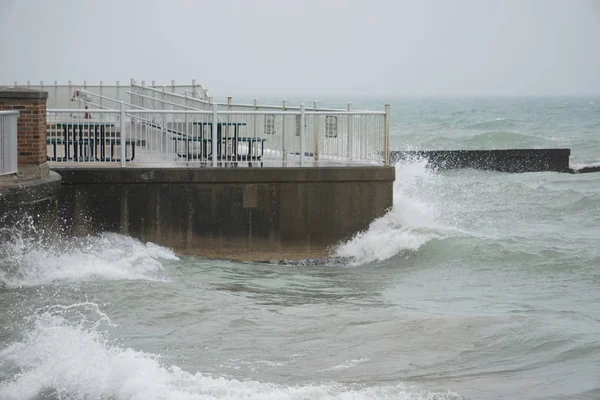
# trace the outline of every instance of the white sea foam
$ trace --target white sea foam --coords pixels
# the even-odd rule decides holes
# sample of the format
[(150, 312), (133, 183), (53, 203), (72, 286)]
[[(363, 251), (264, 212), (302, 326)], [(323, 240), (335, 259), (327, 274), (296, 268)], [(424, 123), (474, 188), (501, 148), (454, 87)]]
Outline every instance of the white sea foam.
[(600, 167), (600, 162), (595, 162), (597, 163), (587, 163), (589, 164), (575, 163), (571, 164), (571, 168), (576, 171), (585, 168), (591, 168)]
[(325, 371), (334, 370), (347, 369), (352, 368), (358, 365), (359, 364), (364, 363), (370, 361), (370, 358), (360, 358), (358, 359), (354, 359), (345, 361), (345, 362), (326, 369)]
[(16, 230), (2, 236), (9, 238), (0, 245), (0, 283), (9, 287), (36, 286), (62, 281), (86, 281), (102, 279), (113, 280), (147, 279), (152, 280), (160, 279), (159, 273), (163, 268), (161, 260), (178, 259), (171, 250), (151, 243), (144, 243), (126, 236), (109, 233), (82, 238), (60, 239), (44, 241), (32, 234), (25, 235)]
[(383, 261), (404, 252), (417, 250), (432, 239), (444, 237), (444, 227), (439, 221), (439, 211), (433, 203), (427, 199), (426, 191), (421, 190), (429, 181), (439, 178), (427, 166), (427, 160), (420, 159), (401, 162), (396, 165), (396, 180), (394, 184), (394, 203), (392, 209), (382, 217), (372, 222), (368, 230), (359, 233), (350, 240), (337, 246), (334, 252), (336, 256), (353, 259), (355, 264), (362, 264), (377, 261)]
[(425, 399), (460, 399), (455, 393), (436, 393), (402, 385), (381, 387), (349, 386), (337, 383), (311, 384), (296, 386), (286, 386), (249, 380), (245, 381), (197, 373), (189, 373), (176, 366), (164, 366), (157, 356), (111, 344), (100, 332), (99, 325), (84, 321), (75, 322), (69, 317), (77, 314), (94, 315), (100, 320), (109, 323), (108, 317), (101, 313), (93, 303), (83, 303), (67, 307), (54, 307), (46, 310), (34, 319), (31, 329), (26, 331), (21, 341), (15, 342), (0, 351), (0, 370), (5, 371), (5, 379), (0, 385), (0, 398), (5, 400), (32, 399), (41, 397), (76, 400), (109, 399), (160, 399), (164, 400), (209, 399)]

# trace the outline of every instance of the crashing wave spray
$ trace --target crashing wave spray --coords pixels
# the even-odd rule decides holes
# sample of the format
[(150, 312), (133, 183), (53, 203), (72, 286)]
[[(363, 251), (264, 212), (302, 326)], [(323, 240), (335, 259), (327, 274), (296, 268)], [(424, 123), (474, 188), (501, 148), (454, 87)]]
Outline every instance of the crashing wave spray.
[(447, 228), (440, 221), (440, 212), (428, 198), (428, 191), (433, 185), (434, 181), (440, 178), (436, 173), (427, 167), (427, 160), (421, 159), (403, 161), (395, 165), (396, 173), (396, 180), (394, 184), (394, 201), (392, 209), (383, 216), (372, 222), (368, 230), (359, 233), (350, 240), (337, 246), (335, 250), (335, 256), (351, 259), (353, 264), (361, 264), (386, 260), (402, 253), (416, 251), (432, 239), (445, 237)]
[(153, 280), (161, 278), (157, 275), (163, 268), (161, 260), (176, 260), (177, 258), (171, 250), (151, 243), (143, 243), (135, 239), (117, 234), (109, 233), (78, 238), (67, 238), (57, 235), (49, 236), (39, 231), (32, 225), (0, 229), (0, 286), (14, 287), (43, 285), (59, 281), (87, 281), (99, 279), (148, 279)]

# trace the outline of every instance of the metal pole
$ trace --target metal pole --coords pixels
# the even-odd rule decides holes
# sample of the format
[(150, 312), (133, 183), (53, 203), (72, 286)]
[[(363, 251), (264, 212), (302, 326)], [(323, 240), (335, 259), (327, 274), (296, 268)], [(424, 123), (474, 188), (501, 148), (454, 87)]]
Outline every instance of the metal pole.
[(390, 105), (386, 103), (385, 108), (385, 136), (384, 141), (385, 145), (384, 152), (384, 157), (385, 165), (390, 165)]
[[(142, 80), (141, 83), (141, 94), (145, 94), (146, 93), (144, 89), (145, 87), (145, 80)], [(144, 98), (138, 95), (140, 104), (139, 104), (142, 108), (146, 108), (144, 106)], [(130, 103), (134, 104), (133, 101)]]
[[(121, 155), (121, 168), (126, 166), (126, 146), (125, 139), (126, 141), (125, 128), (125, 120), (126, 116), (125, 111), (125, 104), (122, 100), (120, 103), (120, 133)], [(104, 143), (100, 144), (104, 146)]]
[[(282, 161), (286, 163), (287, 157), (285, 142), (286, 133), (285, 124), (286, 115), (282, 115)], [(285, 99), (284, 98), (282, 109), (283, 107), (283, 111), (287, 111), (287, 103)]]
[(58, 81), (55, 80), (54, 83), (54, 97), (52, 105), (57, 108), (63, 108), (59, 106), (58, 105)]
[(213, 103), (212, 105), (213, 111), (213, 117), (211, 133), (212, 135), (212, 166), (215, 167), (217, 166), (217, 138), (218, 116), (217, 103)]
[(186, 112), (185, 115), (185, 131), (186, 137), (188, 134), (189, 116), (188, 112), (187, 114), (188, 106), (188, 92), (186, 89), (184, 93), (185, 97), (184, 102)]
[[(166, 126), (166, 113), (163, 112), (161, 116), (162, 118), (162, 128), (163, 144), (163, 148), (166, 152), (167, 145), (168, 146)], [(162, 89), (162, 110), (165, 111), (165, 87), (163, 84)], [(177, 142), (175, 142), (174, 147), (175, 145), (175, 149), (177, 149)]]
[(257, 123), (257, 117), (256, 113), (258, 110), (258, 98), (255, 98), (254, 101), (254, 108), (255, 113), (253, 116), (253, 137), (257, 137), (258, 128)]
[[(102, 96), (104, 95), (103, 88), (103, 81), (100, 81), (100, 85), (99, 90), (100, 96)], [(103, 107), (103, 97), (100, 97), (99, 99), (99, 103), (101, 110)], [(103, 114), (101, 114), (101, 121), (103, 118)]]
[[(314, 142), (314, 162), (318, 161), (319, 145), (319, 115), (315, 114), (313, 117)], [(313, 106), (315, 113), (318, 109), (318, 103), (315, 99), (314, 102)]]
[[(348, 117), (348, 130), (347, 137), (348, 135), (347, 150), (347, 156), (349, 160), (352, 160), (353, 144), (353, 115), (349, 114)], [(350, 101), (348, 104), (348, 111), (350, 112), (352, 109), (352, 104)]]
[(304, 144), (305, 124), (305, 108), (304, 104), (301, 104), (300, 107), (300, 166), (304, 166)]
[[(229, 141), (230, 130), (229, 121), (230, 123), (231, 114), (227, 114), (226, 121), (227, 125), (223, 126), (221, 136), (222, 134), (222, 140), (225, 136), (225, 149), (227, 149), (227, 155), (234, 155), (237, 150), (236, 148), (234, 152), (234, 146), (238, 146), (233, 140)], [(228, 106), (227, 108), (230, 112), (232, 109), (232, 97), (228, 96), (227, 100)]]

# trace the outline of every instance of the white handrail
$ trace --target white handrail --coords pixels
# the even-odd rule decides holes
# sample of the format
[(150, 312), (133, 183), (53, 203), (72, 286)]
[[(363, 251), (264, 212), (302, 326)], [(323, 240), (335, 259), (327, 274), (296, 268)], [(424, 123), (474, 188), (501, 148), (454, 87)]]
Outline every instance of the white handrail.
[[(133, 92), (127, 90), (126, 94), (128, 94), (138, 96), (147, 99), (160, 102), (161, 103), (184, 108), (191, 110), (197, 110), (199, 109), (183, 105), (176, 103), (170, 102), (156, 98), (148, 96)], [(140, 107), (138, 108), (142, 108), (144, 107)]]
[(144, 86), (133, 83), (132, 82), (131, 87), (133, 88), (135, 87), (156, 92), (162, 94), (180, 98), (190, 100), (197, 101), (206, 104), (210, 104), (210, 102), (206, 100), (193, 97), (187, 97), (183, 95), (176, 93), (172, 92), (168, 92), (163, 89), (167, 87), (168, 86), (162, 86), (163, 90), (158, 89), (154, 87)]
[[(86, 94), (97, 97), (104, 100), (111, 101), (120, 105), (121, 101), (108, 97), (91, 92), (81, 89), (83, 90), (79, 90), (80, 93)], [(93, 104), (98, 106), (102, 108), (104, 108), (104, 106), (95, 104), (82, 99), (77, 99), (77, 101), (81, 101), (85, 104)], [(143, 109), (143, 107), (137, 106), (130, 103), (124, 102), (124, 104), (130, 107), (141, 109)]]

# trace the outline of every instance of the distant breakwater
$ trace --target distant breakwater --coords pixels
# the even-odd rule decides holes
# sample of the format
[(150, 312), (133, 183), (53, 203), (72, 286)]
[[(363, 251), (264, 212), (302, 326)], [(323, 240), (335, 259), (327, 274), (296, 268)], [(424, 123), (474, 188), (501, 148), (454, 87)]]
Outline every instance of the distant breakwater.
[(554, 149), (512, 149), (490, 150), (444, 150), (422, 151), (392, 151), (390, 157), (391, 163), (417, 159), (427, 159), (430, 166), (437, 169), (453, 169), (466, 168), (515, 173), (551, 171), (551, 172), (576, 173), (600, 172), (600, 165), (585, 166), (580, 168), (571, 168), (569, 163), (571, 150), (564, 148)]

